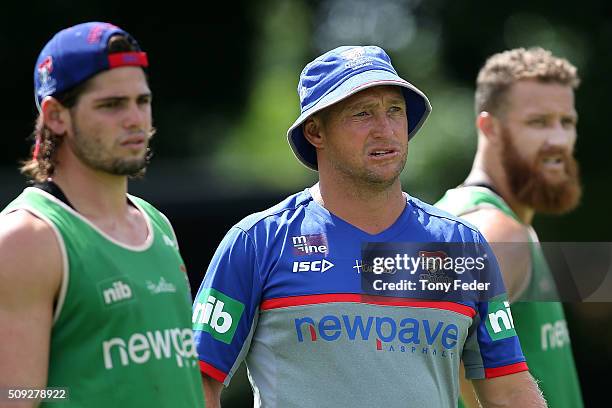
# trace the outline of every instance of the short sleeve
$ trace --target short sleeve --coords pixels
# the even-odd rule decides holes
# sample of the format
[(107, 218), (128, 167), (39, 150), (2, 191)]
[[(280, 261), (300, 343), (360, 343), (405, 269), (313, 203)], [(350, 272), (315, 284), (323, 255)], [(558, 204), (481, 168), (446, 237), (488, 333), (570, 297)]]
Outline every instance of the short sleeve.
[(506, 291), (497, 261), (489, 245), (479, 233), (478, 239), (482, 245), (488, 264), (488, 279), (492, 285), (492, 296), (476, 303), (476, 314), (469, 330), (462, 356), (467, 379), (481, 379), (498, 377), (528, 370), (515, 328), (512, 314)]
[(222, 240), (213, 257), (194, 301), (192, 319), (195, 342), (199, 357), (201, 371), (212, 378), (227, 385), (247, 353), (256, 324), (258, 309), (261, 298), (261, 282), (255, 247), (252, 238), (242, 229), (233, 227)]

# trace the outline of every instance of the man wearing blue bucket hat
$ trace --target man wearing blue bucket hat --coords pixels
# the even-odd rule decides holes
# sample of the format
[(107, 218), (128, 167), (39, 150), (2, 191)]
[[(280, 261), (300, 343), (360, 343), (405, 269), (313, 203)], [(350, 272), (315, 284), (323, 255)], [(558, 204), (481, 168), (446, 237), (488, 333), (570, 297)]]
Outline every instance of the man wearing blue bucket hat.
[[(290, 146), (300, 162), (319, 173), (319, 184), (291, 196), (270, 209), (248, 216), (229, 230), (214, 255), (194, 303), (192, 319), (207, 405), (217, 407), (221, 390), (245, 358), (257, 407), (406, 407), (453, 407), (457, 406), (459, 359), (463, 360), (470, 378), (478, 379), (476, 386), (485, 406), (545, 406), (530, 375), (513, 328), (509, 309), (493, 310), (495, 302), (414, 301), (410, 298), (377, 296), (364, 293), (362, 280), (373, 271), (363, 258), (362, 247), (365, 243), (406, 242), (464, 242), (486, 244), (483, 237), (471, 226), (402, 192), (399, 176), (406, 161), (409, 140), (415, 135), (432, 109), (425, 94), (398, 76), (385, 51), (375, 46), (336, 47), (305, 66), (298, 85), (302, 113), (286, 133)], [(495, 259), (490, 261), (500, 297), (505, 293)], [(503, 317), (503, 329), (495, 316)]]
[(81, 407), (196, 407), (204, 404), (190, 320), (191, 299), (183, 264), (172, 228), (166, 217), (145, 201), (127, 194), (128, 176), (141, 174), (148, 163), (148, 142), (153, 133), (150, 90), (144, 69), (149, 65), (147, 55), (129, 33), (109, 23), (88, 22), (59, 31), (43, 48), (34, 67), (35, 101), (38, 111), (31, 158), (23, 164), (22, 172), (34, 182), (0, 213), (0, 329), (2, 339), (0, 350), (0, 407), (9, 399), (21, 406), (35, 406), (42, 400), (42, 406)]

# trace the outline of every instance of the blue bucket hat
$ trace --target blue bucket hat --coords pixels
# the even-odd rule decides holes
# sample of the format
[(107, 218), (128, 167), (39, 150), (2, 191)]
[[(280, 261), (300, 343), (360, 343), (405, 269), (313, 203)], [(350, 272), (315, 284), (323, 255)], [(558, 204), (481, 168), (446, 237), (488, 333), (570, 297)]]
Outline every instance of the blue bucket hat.
[[(38, 57), (34, 71), (34, 79), (35, 101), (40, 112), (41, 102), (47, 96), (52, 96), (63, 92), (75, 86), (102, 71), (124, 66), (133, 66), (148, 67), (148, 61), (146, 53), (141, 51), (135, 39), (122, 29), (112, 24), (100, 22), (89, 22), (76, 25), (58, 32), (44, 47)], [(114, 35), (122, 35), (127, 37), (129, 41), (133, 43), (138, 51), (107, 54), (108, 41)]]
[(393, 85), (401, 87), (407, 108), (408, 132), (407, 136), (409, 140), (413, 137), (422, 125), (431, 111), (431, 105), (424, 93), (410, 83), (399, 77), (392, 65), (389, 57), (384, 50), (376, 46), (342, 46), (327, 52), (306, 65), (301, 74), (297, 89), (300, 100), (301, 114), (289, 129), (287, 133), (287, 138), (293, 152), (299, 161), (307, 167), (316, 171), (318, 167), (315, 147), (306, 139), (303, 133), (302, 126), (306, 119), (315, 113), (344, 99), (360, 91), (374, 86)]

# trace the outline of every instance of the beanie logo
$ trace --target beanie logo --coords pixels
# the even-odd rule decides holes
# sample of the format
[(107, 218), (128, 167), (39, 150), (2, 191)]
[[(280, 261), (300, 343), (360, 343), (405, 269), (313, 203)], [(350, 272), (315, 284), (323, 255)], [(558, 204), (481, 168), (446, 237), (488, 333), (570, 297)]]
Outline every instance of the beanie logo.
[(51, 56), (47, 56), (43, 61), (38, 67), (38, 74), (40, 85), (38, 90), (38, 94), (41, 98), (54, 93), (56, 89), (56, 80), (51, 77), (51, 73), (53, 70), (53, 61)]

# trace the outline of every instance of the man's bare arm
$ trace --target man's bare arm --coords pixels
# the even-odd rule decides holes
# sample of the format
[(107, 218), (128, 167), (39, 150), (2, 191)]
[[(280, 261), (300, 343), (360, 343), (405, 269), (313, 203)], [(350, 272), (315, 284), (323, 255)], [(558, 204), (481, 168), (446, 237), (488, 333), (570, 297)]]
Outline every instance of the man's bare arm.
[(508, 298), (512, 301), (519, 297), (528, 284), (531, 277), (531, 255), (528, 244), (528, 233), (525, 226), (497, 209), (486, 208), (463, 215), (462, 218), (477, 227), (491, 246), (497, 259), (508, 294)]
[[(17, 211), (0, 217), (0, 331), (2, 335), (2, 345), (0, 349), (0, 387), (27, 387), (40, 388), (45, 386), (47, 382), (50, 337), (52, 326), (54, 301), (62, 279), (62, 259), (59, 245), (52, 229), (43, 221), (24, 211)], [(31, 406), (26, 404), (19, 406)]]
[[(484, 208), (461, 216), (462, 218), (477, 227), (491, 246), (499, 264), (501, 273), (511, 301), (516, 299), (527, 286), (531, 277), (531, 256), (528, 245), (522, 244), (528, 242), (528, 235), (524, 226), (498, 209)], [(480, 407), (472, 392), (472, 384), (464, 377), (460, 376), (460, 389), (465, 405), (470, 408)]]
[(484, 408), (503, 408), (510, 407), (533, 408), (546, 408), (547, 405), (535, 381), (528, 371), (521, 372), (499, 377), (482, 380), (473, 380), (473, 384), (479, 400)]
[(205, 398), (205, 406), (208, 408), (220, 408), (220, 398), (221, 392), (223, 388), (223, 384), (215, 380), (204, 374), (202, 376), (204, 394)]
[(474, 388), (472, 382), (465, 377), (465, 369), (462, 361), (460, 364), (459, 380), (460, 390), (461, 397), (465, 407), (470, 408), (479, 408), (481, 407), (477, 399)]

